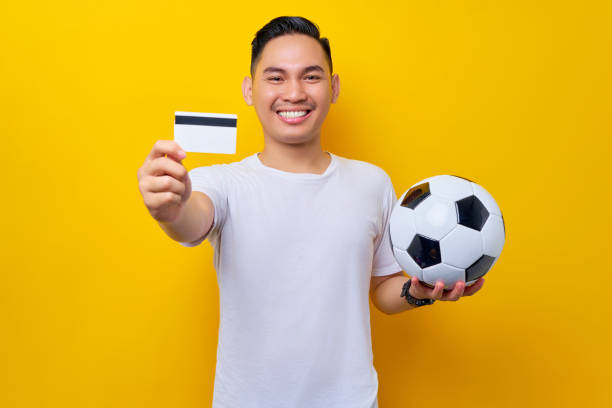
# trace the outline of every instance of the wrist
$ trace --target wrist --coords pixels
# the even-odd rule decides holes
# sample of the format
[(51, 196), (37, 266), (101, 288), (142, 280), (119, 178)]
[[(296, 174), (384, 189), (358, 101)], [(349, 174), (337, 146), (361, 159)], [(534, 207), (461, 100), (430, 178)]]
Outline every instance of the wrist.
[(405, 297), (408, 303), (417, 307), (432, 304), (436, 301), (432, 299), (422, 299), (414, 296), (411, 292), (412, 285), (411, 284), (412, 279), (408, 279), (410, 280), (406, 281), (402, 289), (401, 297)]

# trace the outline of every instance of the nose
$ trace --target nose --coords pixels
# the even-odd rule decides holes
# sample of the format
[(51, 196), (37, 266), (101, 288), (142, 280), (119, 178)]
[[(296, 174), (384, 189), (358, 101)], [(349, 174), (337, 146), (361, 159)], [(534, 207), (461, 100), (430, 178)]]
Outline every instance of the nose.
[(307, 97), (303, 87), (303, 85), (299, 79), (292, 79), (294, 80), (287, 81), (283, 96), (283, 100), (294, 103), (296, 102), (305, 100)]

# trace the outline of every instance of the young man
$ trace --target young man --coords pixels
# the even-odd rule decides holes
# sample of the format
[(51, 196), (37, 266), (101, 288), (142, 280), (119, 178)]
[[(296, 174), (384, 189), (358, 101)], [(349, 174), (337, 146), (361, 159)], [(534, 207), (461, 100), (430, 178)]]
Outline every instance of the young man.
[[(168, 235), (186, 246), (196, 246), (208, 238), (214, 249), (214, 261), (220, 292), (220, 321), (213, 407), (320, 408), (377, 408), (378, 381), (372, 355), (368, 293), (379, 310), (391, 314), (414, 308), (399, 295), (407, 280), (393, 256), (388, 235), (388, 221), (396, 196), (389, 175), (373, 164), (338, 156), (321, 148), (321, 127), (330, 107), (338, 98), (340, 87), (339, 76), (333, 73), (329, 44), (311, 21), (298, 17), (278, 17), (258, 31), (252, 43), (251, 75), (243, 80), (244, 101), (254, 107), (263, 128), (265, 149), (238, 162), (196, 168), (187, 173), (181, 162), (185, 155), (176, 143), (166, 140), (157, 142), (139, 172), (139, 186), (148, 210)], [(464, 290), (464, 282), (458, 282), (452, 291), (443, 291), (443, 281), (431, 289), (421, 284), (414, 276), (409, 292), (413, 297), (455, 301), (480, 289), (482, 281)]]

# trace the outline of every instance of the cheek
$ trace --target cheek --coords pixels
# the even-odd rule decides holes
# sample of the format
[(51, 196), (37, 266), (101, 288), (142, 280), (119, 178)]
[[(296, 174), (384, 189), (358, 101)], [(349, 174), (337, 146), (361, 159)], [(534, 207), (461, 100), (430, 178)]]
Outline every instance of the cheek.
[(262, 86), (253, 89), (253, 102), (257, 110), (262, 112), (269, 111), (276, 98), (277, 98), (275, 90)]
[(271, 111), (270, 107), (271, 105), (269, 101), (260, 95), (257, 99), (254, 99), (254, 105), (255, 109), (259, 114), (263, 114), (265, 115), (270, 113)]
[(325, 87), (319, 87), (317, 88), (312, 90), (311, 94), (313, 98), (317, 101), (318, 104), (329, 104), (331, 100), (331, 88), (329, 89)]
[(278, 88), (273, 86), (267, 85), (263, 85), (265, 86), (262, 86), (258, 89), (261, 99), (269, 99), (275, 97), (279, 92)]
[(317, 106), (320, 110), (324, 110), (328, 108), (331, 104), (331, 96), (332, 95), (327, 92), (324, 91), (319, 93), (315, 96), (315, 95), (312, 96), (316, 99)]

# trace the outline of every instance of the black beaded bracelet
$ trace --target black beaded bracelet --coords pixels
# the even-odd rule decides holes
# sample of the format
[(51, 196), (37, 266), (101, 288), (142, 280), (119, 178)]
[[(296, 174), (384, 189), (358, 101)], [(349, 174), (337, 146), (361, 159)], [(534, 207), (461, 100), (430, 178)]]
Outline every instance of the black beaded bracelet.
[(412, 297), (409, 293), (409, 289), (411, 285), (411, 279), (408, 279), (403, 286), (402, 291), (400, 297), (405, 297), (407, 302), (412, 305), (419, 306), (430, 305), (434, 303), (436, 301), (433, 299), (419, 299)]

